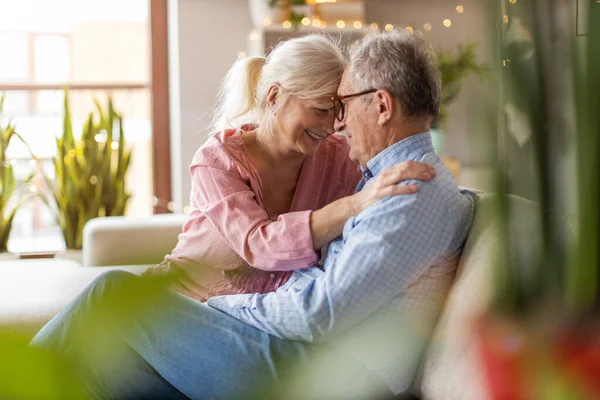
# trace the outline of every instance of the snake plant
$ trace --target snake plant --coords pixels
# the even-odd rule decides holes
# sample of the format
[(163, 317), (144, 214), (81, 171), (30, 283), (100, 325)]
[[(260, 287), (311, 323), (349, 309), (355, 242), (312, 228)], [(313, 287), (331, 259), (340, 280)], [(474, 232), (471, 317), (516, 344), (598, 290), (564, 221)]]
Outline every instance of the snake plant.
[[(17, 183), (14, 174), (12, 165), (6, 154), (6, 151), (13, 137), (19, 140), (29, 149), (25, 141), (16, 131), (14, 125), (9, 121), (4, 125), (0, 124), (0, 252), (7, 250), (8, 239), (13, 221), (19, 206), (29, 199), (29, 197), (20, 198), (15, 205), (11, 207), (10, 202), (17, 191)], [(5, 96), (3, 94), (0, 98), (0, 116), (2, 113), (4, 100)], [(33, 175), (24, 180), (24, 184), (29, 182)]]
[(67, 249), (78, 249), (82, 248), (82, 234), (85, 223), (95, 217), (124, 215), (130, 195), (127, 191), (125, 181), (131, 158), (131, 150), (127, 149), (124, 133), (122, 116), (114, 109), (112, 99), (109, 97), (106, 109), (96, 100), (96, 109), (89, 114), (84, 124), (81, 136), (78, 140), (74, 138), (68, 91), (64, 92), (63, 135), (56, 139), (57, 155), (54, 159), (56, 178), (55, 182), (45, 177), (57, 210), (57, 219), (62, 231)]

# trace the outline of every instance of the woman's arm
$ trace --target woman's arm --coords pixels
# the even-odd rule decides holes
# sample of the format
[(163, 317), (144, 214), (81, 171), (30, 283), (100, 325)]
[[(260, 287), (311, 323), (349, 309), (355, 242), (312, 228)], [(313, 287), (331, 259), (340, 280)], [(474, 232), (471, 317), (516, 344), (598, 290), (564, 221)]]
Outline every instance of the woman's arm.
[(307, 267), (317, 261), (317, 256), (313, 248), (312, 237), (310, 229), (310, 218), (312, 211), (304, 211), (281, 214), (276, 221), (272, 221), (266, 210), (257, 203), (256, 196), (249, 184), (234, 168), (229, 170), (211, 166), (202, 165), (192, 167), (193, 191), (197, 206), (233, 250), (250, 265), (261, 270), (290, 270)]
[(410, 162), (396, 166), (378, 176), (375, 181), (360, 192), (336, 201), (316, 211), (303, 211), (281, 214), (276, 221), (272, 221), (266, 211), (256, 202), (256, 196), (246, 179), (242, 177), (233, 162), (222, 148), (214, 148), (201, 155), (191, 168), (193, 192), (196, 204), (232, 249), (250, 265), (261, 270), (290, 270), (308, 267), (317, 261), (315, 250), (340, 235), (344, 224), (349, 217), (356, 214), (377, 200), (393, 194), (412, 193), (414, 189), (407, 186), (396, 186), (395, 183), (405, 179), (427, 180), (429, 175), (425, 173), (430, 167), (425, 164)]
[(373, 182), (358, 193), (337, 200), (316, 211), (311, 214), (310, 223), (313, 245), (317, 250), (340, 235), (346, 222), (350, 217), (359, 213), (377, 201), (388, 196), (415, 193), (418, 189), (417, 185), (397, 186), (400, 181), (412, 179), (427, 181), (436, 176), (435, 169), (430, 165), (412, 161), (405, 161), (382, 171)]

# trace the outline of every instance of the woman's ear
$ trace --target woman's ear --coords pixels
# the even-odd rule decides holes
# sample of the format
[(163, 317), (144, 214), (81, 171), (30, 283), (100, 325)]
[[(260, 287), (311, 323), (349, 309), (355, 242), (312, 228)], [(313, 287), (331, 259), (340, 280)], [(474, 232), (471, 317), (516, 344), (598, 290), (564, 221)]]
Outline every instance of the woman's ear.
[(280, 93), (280, 86), (277, 84), (275, 84), (270, 86), (267, 92), (266, 102), (269, 109), (271, 109), (275, 108), (276, 102), (278, 97)]

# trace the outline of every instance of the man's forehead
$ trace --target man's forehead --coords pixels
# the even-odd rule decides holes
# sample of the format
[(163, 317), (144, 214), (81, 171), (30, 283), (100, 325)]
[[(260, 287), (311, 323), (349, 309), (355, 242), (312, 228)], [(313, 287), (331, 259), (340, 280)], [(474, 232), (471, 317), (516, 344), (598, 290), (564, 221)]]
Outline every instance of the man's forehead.
[(349, 67), (347, 67), (344, 71), (341, 80), (340, 85), (338, 89), (338, 95), (342, 95), (346, 93), (348, 89), (352, 87), (351, 82), (351, 75), (349, 72)]

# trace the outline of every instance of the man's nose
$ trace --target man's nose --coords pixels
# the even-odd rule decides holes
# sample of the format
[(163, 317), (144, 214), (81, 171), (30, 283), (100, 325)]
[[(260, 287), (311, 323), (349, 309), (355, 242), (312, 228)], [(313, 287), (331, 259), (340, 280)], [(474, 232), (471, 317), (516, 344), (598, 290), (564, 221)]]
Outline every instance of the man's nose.
[(346, 126), (345, 121), (340, 121), (336, 118), (335, 117), (334, 124), (334, 129), (336, 132), (340, 132), (344, 130)]

